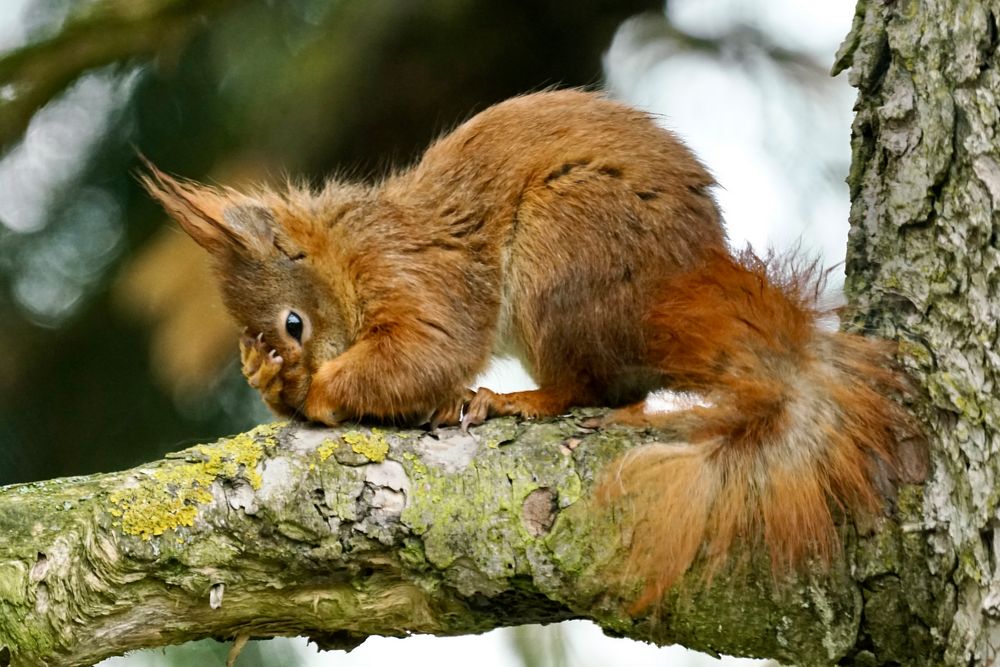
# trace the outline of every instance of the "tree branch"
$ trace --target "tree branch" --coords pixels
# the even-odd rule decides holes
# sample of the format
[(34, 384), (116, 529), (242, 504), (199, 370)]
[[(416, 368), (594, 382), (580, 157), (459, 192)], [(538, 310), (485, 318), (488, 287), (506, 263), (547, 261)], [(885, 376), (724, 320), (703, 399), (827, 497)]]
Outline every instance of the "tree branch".
[(862, 551), (849, 531), (849, 556), (826, 573), (774, 588), (766, 558), (747, 556), (735, 568), (707, 579), (694, 573), (658, 607), (633, 620), (625, 610), (638, 589), (618, 568), (628, 532), (628, 510), (597, 505), (590, 495), (597, 477), (626, 447), (655, 440), (655, 435), (616, 427), (599, 431), (583, 428), (577, 415), (539, 424), (496, 419), (468, 434), (449, 428), (437, 434), (362, 427), (318, 429), (300, 424), (272, 424), (208, 445), (199, 445), (129, 471), (0, 488), (0, 524), (6, 539), (0, 547), (0, 665), (86, 664), (130, 650), (210, 637), (308, 635), (323, 648), (351, 648), (371, 635), (466, 634), (512, 624), (591, 618), (608, 632), (662, 644), (679, 642), (704, 651), (771, 657), (801, 665), (832, 663), (854, 646), (862, 620), (862, 576), (901, 561), (898, 529), (887, 523)]

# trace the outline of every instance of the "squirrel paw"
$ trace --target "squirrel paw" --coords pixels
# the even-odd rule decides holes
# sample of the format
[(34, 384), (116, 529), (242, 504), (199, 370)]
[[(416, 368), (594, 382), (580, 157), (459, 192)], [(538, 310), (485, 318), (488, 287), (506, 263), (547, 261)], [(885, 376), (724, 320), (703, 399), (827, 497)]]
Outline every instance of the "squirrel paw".
[(239, 340), (241, 357), (242, 373), (252, 387), (258, 390), (268, 405), (282, 405), (281, 394), (283, 387), (283, 382), (280, 373), (284, 359), (263, 342), (261, 334), (256, 337), (245, 334)]
[(435, 430), (442, 426), (454, 426), (463, 423), (463, 419), (467, 413), (467, 407), (470, 401), (475, 397), (476, 393), (470, 389), (466, 389), (455, 399), (450, 402), (443, 405), (436, 409), (429, 419), (429, 423), (431, 430)]
[(489, 417), (495, 414), (494, 407), (502, 396), (484, 387), (480, 387), (468, 403), (465, 409), (465, 413), (461, 420), (461, 428), (466, 431), (472, 426), (480, 425)]
[(543, 417), (545, 413), (535, 409), (530, 400), (525, 400), (524, 396), (533, 392), (521, 392), (506, 394), (499, 394), (481, 386), (468, 403), (464, 416), (461, 421), (462, 428), (467, 431), (469, 427), (483, 424), (489, 417), (516, 415), (528, 418)]
[(543, 418), (561, 414), (571, 406), (585, 404), (573, 393), (552, 388), (548, 388), (503, 394), (496, 393), (486, 388), (480, 387), (469, 402), (461, 425), (465, 431), (471, 426), (482, 424), (489, 417), (517, 415), (529, 419)]
[(328, 406), (318, 407), (314, 407), (318, 404), (307, 402), (303, 412), (305, 417), (310, 421), (330, 427), (334, 427), (342, 424), (346, 422), (356, 421), (358, 417), (346, 411), (337, 409)]

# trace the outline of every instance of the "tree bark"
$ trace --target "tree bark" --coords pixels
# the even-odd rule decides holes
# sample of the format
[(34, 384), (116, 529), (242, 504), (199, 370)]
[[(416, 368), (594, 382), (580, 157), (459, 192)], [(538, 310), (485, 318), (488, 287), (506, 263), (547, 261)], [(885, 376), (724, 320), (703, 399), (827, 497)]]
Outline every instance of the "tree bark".
[(1000, 645), (1000, 551), (996, 529), (1000, 465), (998, 430), (1000, 423), (998, 328), (1000, 279), (997, 231), (1000, 220), (1000, 54), (998, 50), (999, 2), (975, 0), (888, 1), (862, 0), (835, 69), (851, 66), (850, 81), (859, 91), (852, 137), (853, 160), (849, 179), (852, 201), (847, 290), (858, 313), (857, 324), (901, 341), (901, 353), (924, 398), (914, 406), (924, 421), (931, 444), (932, 472), (917, 511), (901, 521), (922, 536), (926, 547), (865, 580), (863, 617), (891, 607), (907, 632), (892, 639), (893, 623), (882, 620), (866, 624), (872, 649), (864, 664), (883, 664), (889, 656), (884, 647), (914, 635), (927, 652), (922, 662), (918, 653), (912, 658), (917, 664), (994, 665)]

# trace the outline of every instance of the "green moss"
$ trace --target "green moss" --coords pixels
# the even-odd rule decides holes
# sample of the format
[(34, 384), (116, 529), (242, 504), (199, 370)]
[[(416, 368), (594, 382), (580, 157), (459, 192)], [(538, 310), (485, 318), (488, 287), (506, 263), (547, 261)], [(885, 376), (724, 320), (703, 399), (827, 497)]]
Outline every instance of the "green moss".
[[(49, 630), (43, 615), (33, 614), (36, 601), (28, 598), (28, 567), (23, 561), (7, 561), (0, 564), (0, 648), (6, 647), (14, 651), (14, 664), (23, 664), (17, 661), (18, 655), (51, 655), (58, 636)], [(25, 622), (25, 618), (30, 618), (30, 622)], [(49, 664), (39, 662), (30, 664)], [(38, 623), (41, 615), (43, 622)]]
[(427, 560), (425, 556), (423, 547), (421, 542), (417, 540), (411, 539), (405, 542), (403, 547), (398, 552), (401, 563), (409, 570), (421, 570), (425, 568), (427, 564)]
[(982, 420), (982, 410), (976, 399), (976, 392), (950, 373), (940, 372), (933, 375), (930, 379), (927, 386), (932, 398), (937, 402), (945, 401), (958, 409), (967, 420), (975, 424)]
[[(506, 474), (495, 458), (501, 452), (491, 449), (489, 455), (477, 460), (462, 473), (450, 474), (438, 468), (427, 466), (411, 453), (406, 451), (401, 457), (411, 481), (410, 498), (400, 520), (417, 535), (423, 535), (424, 556), (428, 562), (441, 569), (449, 568), (459, 557), (467, 557), (479, 567), (490, 569), (484, 564), (503, 562), (499, 566), (506, 574), (507, 563), (514, 559), (509, 555), (515, 547), (516, 537), (491, 534), (491, 527), (511, 525), (495, 517), (509, 515), (513, 510), (510, 495), (495, 492), (505, 487), (500, 482), (501, 477), (509, 484)], [(482, 543), (458, 542), (458, 536), (463, 533), (489, 535)], [(462, 493), (455, 493), (456, 488), (460, 488)]]
[(510, 417), (490, 419), (487, 423), (480, 427), (478, 434), (483, 446), (489, 449), (497, 449), (502, 445), (513, 441), (517, 438), (522, 429), (520, 423), (515, 419)]
[(907, 601), (911, 591), (904, 588), (896, 577), (882, 577), (865, 591), (865, 600), (866, 628), (882, 664), (921, 664), (917, 657), (933, 655), (933, 644), (926, 627), (911, 621)]
[(345, 442), (351, 447), (354, 452), (362, 455), (372, 462), (381, 462), (385, 460), (389, 451), (389, 444), (384, 434), (378, 428), (372, 428), (370, 435), (355, 431), (345, 433), (342, 437)]
[(859, 540), (857, 548), (857, 578), (863, 580), (889, 573), (898, 572), (900, 565), (900, 535), (897, 525), (887, 522), (881, 529), (865, 539)]
[[(624, 547), (620, 541), (606, 539), (607, 535), (621, 534), (620, 518), (608, 507), (599, 507), (588, 501), (574, 503), (560, 511), (550, 532), (541, 539), (553, 564), (557, 566), (563, 577), (575, 581), (583, 599), (600, 596), (610, 588), (618, 588), (621, 599), (635, 599), (639, 594), (642, 582), (634, 579), (623, 577), (619, 566), (625, 561)], [(622, 609), (612, 608), (608, 617), (602, 616), (601, 623), (625, 632), (632, 622)]]
[(14, 560), (0, 563), (0, 602), (18, 605), (23, 604), (26, 600), (27, 566), (22, 561)]
[[(411, 482), (407, 506), (402, 513), (401, 522), (424, 541), (421, 568), (446, 570), (445, 583), (467, 594), (480, 593), (491, 595), (510, 586), (519, 577), (532, 576), (533, 592), (541, 591), (557, 596), (566, 573), (552, 569), (548, 530), (542, 535), (533, 534), (524, 521), (524, 502), (537, 490), (544, 488), (553, 493), (557, 522), (586, 492), (570, 450), (559, 445), (578, 428), (572, 423), (558, 422), (526, 426), (509, 419), (492, 420), (476, 431), (477, 448), (470, 461), (458, 465), (436, 464), (421, 460), (419, 450), (403, 450), (399, 457)], [(580, 562), (580, 569), (592, 573), (593, 559), (585, 556)], [(517, 437), (526, 432), (531, 434), (529, 442)], [(516, 445), (504, 446), (513, 439), (519, 440)]]
[(979, 560), (973, 550), (974, 546), (967, 546), (959, 552), (958, 557), (960, 566), (964, 575), (972, 580), (978, 585), (982, 585), (983, 581), (983, 574), (979, 565)]
[(202, 539), (194, 540), (183, 551), (183, 561), (187, 567), (216, 569), (225, 567), (241, 554), (241, 549), (226, 536), (213, 532)]

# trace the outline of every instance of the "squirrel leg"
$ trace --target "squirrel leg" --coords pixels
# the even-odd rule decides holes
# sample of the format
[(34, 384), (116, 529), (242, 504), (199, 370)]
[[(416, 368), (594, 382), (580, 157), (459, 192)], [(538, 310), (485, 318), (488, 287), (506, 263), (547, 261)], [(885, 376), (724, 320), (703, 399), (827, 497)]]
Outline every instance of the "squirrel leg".
[(465, 348), (443, 349), (439, 331), (419, 322), (397, 321), (391, 326), (376, 327), (341, 355), (321, 365), (313, 375), (304, 407), (304, 414), (311, 420), (332, 425), (345, 419), (371, 418), (397, 423), (420, 424), (430, 421), (439, 425), (458, 423), (464, 405), (473, 397), (467, 383), (479, 372), (488, 357), (488, 349), (478, 350)]
[(577, 390), (560, 387), (543, 387), (537, 390), (525, 391), (503, 394), (496, 393), (489, 389), (481, 387), (476, 392), (467, 407), (462, 423), (464, 429), (481, 424), (489, 417), (517, 415), (528, 418), (542, 418), (561, 414), (571, 407), (590, 404), (591, 402)]
[(637, 427), (643, 427), (650, 426), (650, 420), (647, 411), (646, 401), (642, 400), (622, 407), (614, 410), (603, 417), (597, 419), (594, 425), (601, 426), (609, 424), (616, 424)]
[(664, 437), (680, 442), (690, 442), (697, 436), (705, 437), (712, 434), (709, 425), (717, 421), (725, 421), (732, 418), (732, 413), (715, 407), (702, 405), (678, 406), (673, 410), (651, 411), (645, 400), (614, 410), (586, 425), (600, 428), (610, 425), (619, 425), (637, 428), (646, 428), (655, 429), (662, 433)]

